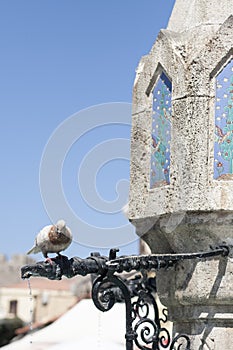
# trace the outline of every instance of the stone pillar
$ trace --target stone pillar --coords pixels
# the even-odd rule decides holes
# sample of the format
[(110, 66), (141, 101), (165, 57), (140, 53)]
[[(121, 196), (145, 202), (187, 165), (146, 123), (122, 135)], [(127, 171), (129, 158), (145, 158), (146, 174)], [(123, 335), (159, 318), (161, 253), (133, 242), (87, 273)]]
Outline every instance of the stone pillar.
[(175, 331), (187, 333), (193, 337), (194, 349), (228, 349), (232, 348), (233, 330), (233, 249), (233, 62), (233, 0), (177, 0), (174, 7), (167, 29), (161, 30), (149, 54), (142, 58), (137, 69), (133, 94), (132, 132), (131, 147), (131, 168), (129, 218), (136, 228), (137, 234), (146, 241), (153, 253), (174, 253), (205, 251), (220, 244), (228, 244), (231, 249), (230, 256), (226, 259), (192, 262), (184, 261), (175, 268), (166, 271), (158, 272), (158, 290), (163, 303), (170, 307), (170, 315), (174, 322)]

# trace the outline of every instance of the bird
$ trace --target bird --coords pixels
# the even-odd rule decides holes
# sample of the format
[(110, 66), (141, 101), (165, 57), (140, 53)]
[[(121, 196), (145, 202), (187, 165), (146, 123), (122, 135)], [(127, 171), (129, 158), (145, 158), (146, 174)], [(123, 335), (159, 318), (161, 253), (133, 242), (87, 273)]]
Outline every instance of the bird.
[(223, 130), (220, 127), (216, 125), (215, 124), (216, 128), (216, 134), (218, 138), (218, 143), (223, 143), (227, 137), (231, 134), (231, 131), (228, 131), (224, 134)]
[(153, 135), (152, 136), (152, 145), (154, 149), (154, 152), (156, 152), (160, 149), (159, 148), (161, 142), (159, 138)]
[(48, 225), (41, 229), (37, 236), (36, 235), (34, 246), (26, 254), (35, 254), (41, 252), (45, 258), (45, 262), (50, 262), (52, 265), (52, 259), (48, 257), (48, 253), (55, 253), (59, 256), (61, 256), (60, 252), (68, 248), (72, 241), (72, 234), (70, 229), (66, 225), (65, 221), (61, 219), (57, 221), (56, 225)]

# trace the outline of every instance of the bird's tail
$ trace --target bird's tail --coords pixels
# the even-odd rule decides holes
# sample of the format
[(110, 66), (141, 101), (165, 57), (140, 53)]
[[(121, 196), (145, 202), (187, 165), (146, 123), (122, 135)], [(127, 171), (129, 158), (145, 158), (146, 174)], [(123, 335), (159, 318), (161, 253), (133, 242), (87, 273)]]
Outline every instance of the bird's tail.
[(31, 254), (35, 254), (39, 252), (40, 252), (40, 248), (37, 246), (33, 246), (27, 253), (27, 255)]

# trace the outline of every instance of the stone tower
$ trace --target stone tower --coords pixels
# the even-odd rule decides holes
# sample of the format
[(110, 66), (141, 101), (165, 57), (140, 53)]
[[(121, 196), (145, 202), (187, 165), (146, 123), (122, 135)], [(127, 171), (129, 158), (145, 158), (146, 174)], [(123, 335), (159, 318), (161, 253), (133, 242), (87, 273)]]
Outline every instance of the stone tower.
[(194, 349), (228, 349), (232, 348), (233, 329), (233, 188), (233, 0), (176, 0), (173, 11), (166, 30), (161, 30), (149, 54), (142, 58), (137, 69), (133, 94), (132, 131), (131, 142), (131, 168), (129, 218), (136, 228), (136, 232), (147, 242), (153, 253), (188, 253), (207, 250), (218, 245), (227, 244), (231, 249), (229, 257), (224, 260), (217, 260), (179, 263), (177, 267), (164, 272), (158, 272), (158, 288), (160, 295), (169, 308), (175, 325), (175, 331), (187, 333), (193, 338)]

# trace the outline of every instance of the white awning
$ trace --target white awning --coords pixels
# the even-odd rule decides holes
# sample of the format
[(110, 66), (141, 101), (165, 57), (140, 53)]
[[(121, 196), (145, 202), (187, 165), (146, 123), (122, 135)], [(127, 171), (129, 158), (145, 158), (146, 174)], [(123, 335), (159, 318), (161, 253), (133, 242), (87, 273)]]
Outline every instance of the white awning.
[(125, 304), (116, 303), (110, 311), (103, 313), (96, 308), (91, 299), (87, 299), (81, 301), (74, 307), (52, 324), (34, 333), (28, 335), (21, 339), (1, 348), (5, 350), (75, 350), (82, 348), (97, 350), (125, 350)]

